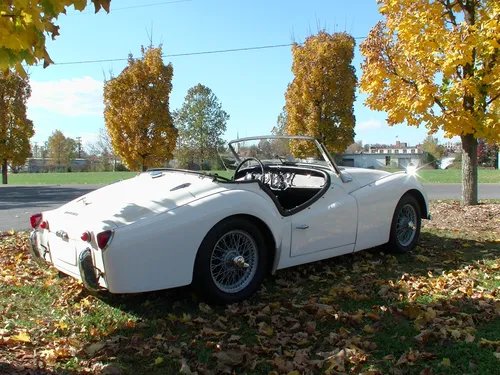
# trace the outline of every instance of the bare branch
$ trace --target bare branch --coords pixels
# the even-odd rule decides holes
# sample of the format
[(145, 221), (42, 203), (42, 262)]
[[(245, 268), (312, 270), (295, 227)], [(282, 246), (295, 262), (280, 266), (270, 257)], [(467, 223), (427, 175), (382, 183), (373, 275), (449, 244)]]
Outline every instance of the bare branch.
[(489, 106), (492, 102), (499, 98), (500, 98), (500, 93), (489, 99), (485, 104), (485, 107)]

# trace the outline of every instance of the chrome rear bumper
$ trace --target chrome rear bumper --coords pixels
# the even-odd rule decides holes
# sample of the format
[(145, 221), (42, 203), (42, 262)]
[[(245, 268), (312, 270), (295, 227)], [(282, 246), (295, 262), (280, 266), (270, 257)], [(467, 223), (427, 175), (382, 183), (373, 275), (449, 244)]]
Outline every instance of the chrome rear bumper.
[(78, 258), (78, 266), (82, 282), (86, 289), (96, 292), (103, 289), (99, 286), (98, 280), (99, 276), (96, 271), (97, 271), (93, 263), (92, 256), (92, 252), (90, 248), (87, 248), (81, 252)]

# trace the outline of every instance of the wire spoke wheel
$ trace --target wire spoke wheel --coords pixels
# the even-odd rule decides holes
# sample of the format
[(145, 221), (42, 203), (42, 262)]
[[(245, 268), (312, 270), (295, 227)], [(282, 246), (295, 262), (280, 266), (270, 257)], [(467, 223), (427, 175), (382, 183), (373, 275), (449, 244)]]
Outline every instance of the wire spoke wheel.
[(227, 293), (236, 293), (246, 288), (252, 281), (256, 273), (259, 260), (258, 246), (252, 236), (244, 230), (233, 230), (224, 234), (216, 243), (211, 253), (210, 260), (210, 273), (213, 281), (220, 290)]
[(405, 247), (409, 245), (413, 240), (417, 232), (417, 214), (414, 206), (410, 204), (406, 204), (400, 210), (396, 219), (396, 234), (397, 240), (401, 246)]

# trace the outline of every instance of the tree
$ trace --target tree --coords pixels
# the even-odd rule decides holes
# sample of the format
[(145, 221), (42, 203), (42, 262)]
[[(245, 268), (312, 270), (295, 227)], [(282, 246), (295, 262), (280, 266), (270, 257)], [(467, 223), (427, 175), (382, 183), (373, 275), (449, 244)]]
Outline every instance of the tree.
[(26, 160), (31, 154), (31, 149), (29, 141), (34, 134), (33, 122), (27, 118), (26, 110), (27, 112), (26, 104), (31, 93), (31, 89), (27, 78), (23, 78), (13, 72), (7, 75), (0, 73), (0, 159), (2, 170), (2, 183), (7, 185), (8, 181), (7, 171), (9, 162), (12, 168), (16, 168), (25, 164)]
[[(355, 69), (352, 64), (355, 42), (354, 38), (346, 33), (336, 33), (330, 34), (325, 31), (320, 31), (317, 35), (308, 37), (305, 41), (303, 46), (295, 43), (292, 47), (293, 60), (292, 69), (295, 78), (288, 87), (285, 95), (286, 103), (284, 108), (287, 113), (286, 130), (289, 135), (307, 135), (316, 137), (332, 152), (345, 150), (354, 140), (354, 133), (355, 118), (353, 112), (353, 105), (355, 98), (355, 89), (357, 81), (355, 74)], [(303, 144), (295, 141), (296, 146)]]
[(345, 149), (345, 153), (350, 154), (359, 153), (363, 151), (364, 150), (362, 141), (357, 141), (348, 146), (346, 150)]
[(461, 137), (463, 150), (462, 165), (462, 205), (477, 205), (477, 138), (484, 138), (490, 141), (499, 141), (500, 135), (497, 126), (500, 120), (499, 108), (500, 88), (500, 53), (499, 49), (500, 13), (500, 2), (494, 0), (379, 0), (381, 14), (386, 18), (374, 27), (360, 47), (365, 58), (362, 64), (363, 74), (360, 83), (361, 90), (368, 94), (365, 104), (375, 110), (387, 111), (389, 125), (404, 123), (413, 126), (425, 124), (431, 135), (441, 128), (448, 137), (456, 135)]
[(100, 170), (106, 171), (115, 170), (116, 164), (116, 156), (113, 150), (110, 136), (106, 128), (101, 128), (98, 137), (96, 141), (91, 143), (87, 145), (88, 152), (100, 165)]
[(189, 89), (181, 108), (174, 113), (175, 123), (179, 131), (180, 148), (190, 150), (189, 156), (192, 162), (197, 162), (201, 167), (209, 161), (218, 160), (217, 149), (224, 144), (222, 136), (226, 130), (226, 124), (230, 117), (222, 108), (222, 106), (218, 99), (211, 89), (203, 85), (199, 84)]
[(286, 135), (288, 114), (286, 110), (283, 110), (278, 116), (276, 126), (272, 128), (272, 134), (277, 135)]
[(48, 140), (47, 150), (48, 152), (48, 156), (51, 160), (51, 164), (59, 168), (63, 167), (67, 168), (71, 166), (71, 161), (77, 157), (77, 143), (73, 138), (67, 137), (59, 130), (55, 130), (51, 135)]
[(107, 129), (111, 139), (112, 148), (122, 161), (129, 169), (146, 171), (148, 167), (159, 167), (172, 158), (172, 153), (176, 145), (177, 131), (173, 125), (172, 118), (169, 108), (169, 98), (172, 88), (173, 68), (171, 64), (165, 65), (162, 59), (162, 51), (161, 46), (156, 48), (152, 47), (145, 48), (141, 47), (142, 59), (134, 59), (130, 54), (127, 67), (116, 77), (105, 82), (104, 89), (104, 116)]
[(499, 148), (497, 144), (490, 144), (484, 141), (484, 139), (478, 139), (478, 163), (480, 166), (498, 168), (497, 162), (498, 156)]
[[(53, 40), (59, 35), (59, 27), (54, 22), (61, 13), (65, 14), (67, 7), (73, 5), (75, 9), (81, 11), (86, 8), (88, 1), (84, 0), (10, 0), (0, 3), (0, 69), (4, 74), (14, 67), (21, 76), (26, 76), (22, 63), (29, 65), (37, 64), (40, 60), (44, 60), (44, 68), (53, 63), (46, 49), (46, 34), (50, 35)], [(108, 14), (111, 0), (92, 0), (96, 14), (102, 7)]]
[(446, 151), (445, 147), (443, 145), (439, 145), (438, 138), (433, 137), (432, 135), (428, 135), (425, 139), (421, 147), (423, 151), (427, 153), (427, 158), (426, 163), (431, 164), (436, 168), (438, 167), (438, 163), (444, 155)]

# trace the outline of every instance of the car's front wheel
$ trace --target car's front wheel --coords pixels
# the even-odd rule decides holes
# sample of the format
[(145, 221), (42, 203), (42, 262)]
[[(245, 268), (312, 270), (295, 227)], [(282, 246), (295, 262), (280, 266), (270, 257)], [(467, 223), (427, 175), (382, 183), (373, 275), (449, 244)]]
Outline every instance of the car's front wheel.
[(410, 195), (404, 195), (399, 202), (395, 210), (392, 222), (390, 236), (389, 244), (392, 250), (398, 253), (407, 253), (415, 248), (420, 235), (421, 225), (421, 216), (420, 207), (416, 199)]
[(196, 256), (193, 284), (203, 297), (218, 303), (233, 303), (246, 299), (255, 293), (259, 287), (264, 277), (268, 262), (265, 241), (258, 227), (246, 219), (238, 217), (234, 217), (222, 221), (212, 228), (203, 241)]

